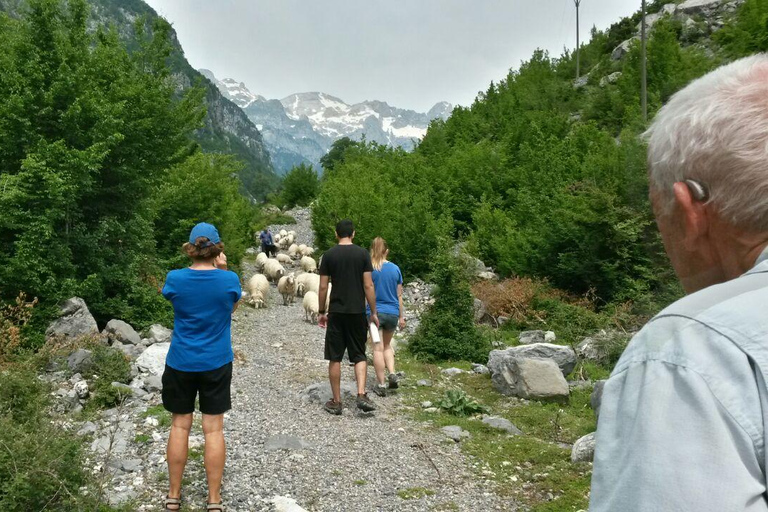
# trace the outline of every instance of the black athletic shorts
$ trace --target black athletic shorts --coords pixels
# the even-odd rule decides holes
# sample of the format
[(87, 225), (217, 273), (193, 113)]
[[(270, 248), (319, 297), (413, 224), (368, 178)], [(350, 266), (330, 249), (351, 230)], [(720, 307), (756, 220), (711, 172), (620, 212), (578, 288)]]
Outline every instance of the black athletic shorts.
[(334, 362), (341, 362), (346, 349), (350, 362), (355, 363), (366, 361), (366, 345), (368, 326), (367, 318), (364, 313), (352, 314), (329, 313), (325, 342), (325, 359)]
[(222, 414), (231, 408), (231, 394), (232, 362), (213, 370), (201, 372), (186, 372), (174, 369), (166, 365), (162, 378), (162, 400), (164, 408), (173, 414), (189, 414), (194, 412), (196, 398), (199, 392), (199, 409), (203, 414), (214, 415)]

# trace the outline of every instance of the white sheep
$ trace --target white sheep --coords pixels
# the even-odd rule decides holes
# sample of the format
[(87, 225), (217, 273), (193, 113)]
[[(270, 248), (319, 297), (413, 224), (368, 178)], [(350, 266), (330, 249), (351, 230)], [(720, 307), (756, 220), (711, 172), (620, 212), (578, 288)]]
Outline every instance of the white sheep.
[(319, 310), (319, 302), (317, 293), (310, 291), (304, 295), (302, 304), (304, 309), (305, 315), (305, 320), (312, 323), (316, 323), (318, 318)]
[(295, 234), (294, 234), (291, 232), (290, 231), (285, 239), (287, 240), (286, 245), (288, 246), (292, 246), (290, 245), (294, 244), (295, 238)]
[(319, 293), (320, 276), (316, 274), (310, 273), (304, 273), (297, 276), (296, 280), (297, 292), (298, 295), (303, 296), (308, 291), (314, 291), (315, 293)]
[(309, 273), (315, 273), (317, 270), (317, 265), (314, 259), (310, 257), (305, 256), (300, 259), (300, 264), (303, 271)]
[(288, 275), (281, 277), (277, 285), (278, 291), (283, 297), (284, 305), (288, 305), (294, 303), (296, 293), (295, 280), (295, 275), (292, 273)]
[(281, 253), (277, 255), (277, 261), (282, 264), (293, 264), (293, 260), (290, 256), (286, 254)]
[(298, 247), (299, 246), (294, 243), (288, 249), (288, 255), (293, 258), (297, 258), (299, 256), (298, 251)]
[(254, 274), (248, 282), (247, 287), (247, 291), (250, 295), (252, 304), (257, 308), (266, 307), (266, 301), (269, 291), (269, 283), (263, 274)]
[(273, 237), (273, 244), (278, 246), (282, 237), (278, 234), (274, 234)]
[(263, 272), (267, 279), (272, 282), (276, 282), (285, 275), (285, 269), (278, 261), (274, 259), (270, 259), (264, 264)]
[(269, 258), (268, 257), (266, 253), (262, 252), (257, 255), (255, 263), (256, 268), (261, 271), (262, 270), (264, 265)]
[(308, 257), (313, 255), (315, 251), (315, 249), (307, 246), (301, 252), (302, 256)]
[(294, 238), (295, 239), (297, 235), (296, 232), (297, 231), (291, 230), (287, 232), (289, 236), (293, 236)]
[(301, 254), (303, 254), (303, 251), (307, 249), (307, 246), (304, 244), (300, 244), (298, 247), (298, 252)]
[(288, 232), (284, 229), (279, 231), (279, 236), (282, 238), (288, 236)]

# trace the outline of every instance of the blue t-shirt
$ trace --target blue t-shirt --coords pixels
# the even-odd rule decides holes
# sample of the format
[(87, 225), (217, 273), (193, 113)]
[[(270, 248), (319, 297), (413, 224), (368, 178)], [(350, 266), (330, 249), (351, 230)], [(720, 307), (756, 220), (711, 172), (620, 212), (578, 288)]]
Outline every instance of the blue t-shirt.
[[(397, 291), (398, 285), (403, 284), (402, 274), (398, 266), (390, 262), (385, 262), (382, 266), (381, 270), (373, 270), (372, 275), (376, 297), (376, 305), (378, 313), (394, 315), (399, 315), (400, 311), (399, 301)], [(367, 314), (370, 314), (370, 309), (367, 305)]]
[(211, 270), (195, 270), (185, 268), (169, 272), (162, 291), (163, 296), (172, 303), (175, 315), (174, 326), (170, 348), (166, 361), (167, 365), (179, 371), (198, 372), (213, 370), (232, 362), (234, 358), (231, 341), (231, 316), (234, 305), (238, 302), (241, 296), (241, 288), (239, 278), (234, 272), (217, 269)]

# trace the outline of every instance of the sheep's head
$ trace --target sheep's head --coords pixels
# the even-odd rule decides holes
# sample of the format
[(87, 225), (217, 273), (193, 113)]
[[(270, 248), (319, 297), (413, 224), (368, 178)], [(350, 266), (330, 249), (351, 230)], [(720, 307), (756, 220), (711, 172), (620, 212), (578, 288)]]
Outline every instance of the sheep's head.
[(296, 274), (292, 273), (287, 276), (287, 284), (291, 286), (293, 286), (295, 283), (295, 275)]
[(300, 282), (297, 286), (296, 288), (297, 294), (301, 295), (305, 295), (304, 294), (306, 288), (306, 284), (304, 282)]
[(285, 269), (281, 267), (282, 268), (277, 269), (276, 274), (279, 277), (283, 277), (285, 274)]

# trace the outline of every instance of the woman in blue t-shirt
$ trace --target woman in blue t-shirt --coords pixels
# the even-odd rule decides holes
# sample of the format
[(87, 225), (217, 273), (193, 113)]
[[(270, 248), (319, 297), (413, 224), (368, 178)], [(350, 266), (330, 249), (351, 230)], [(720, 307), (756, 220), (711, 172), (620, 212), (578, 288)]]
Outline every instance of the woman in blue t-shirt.
[(402, 299), (403, 283), (402, 274), (398, 266), (387, 260), (389, 249), (384, 239), (378, 237), (373, 240), (371, 247), (371, 258), (373, 269), (372, 276), (375, 288), (376, 298), (376, 305), (379, 321), (381, 342), (373, 343), (374, 365), (377, 381), (374, 391), (378, 396), (385, 396), (387, 391), (385, 376), (385, 370), (389, 371), (388, 380), (389, 388), (394, 389), (398, 387), (398, 376), (395, 372), (394, 352), (391, 345), (393, 335), (398, 325), (402, 330), (405, 326), (404, 308)]
[(172, 425), (167, 447), (167, 458), (170, 488), (164, 502), (165, 510), (175, 511), (181, 508), (181, 485), (188, 452), (188, 438), (192, 424), (195, 401), (198, 396), (205, 439), (204, 457), (208, 486), (208, 510), (223, 511), (220, 491), (226, 451), (223, 430), (223, 414), (231, 408), (230, 386), (232, 375), (233, 350), (231, 340), (231, 317), (241, 296), (241, 286), (237, 274), (226, 270), (226, 259), (218, 232), (212, 224), (200, 223), (193, 228), (183, 250), (193, 261), (189, 267), (169, 272), (162, 290), (162, 295), (172, 303), (174, 311), (174, 327), (162, 382), (162, 398), (164, 407), (172, 414)]

